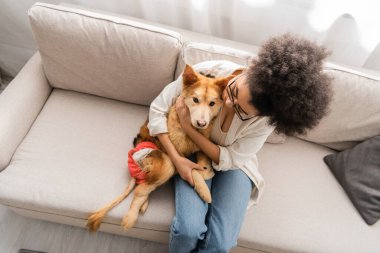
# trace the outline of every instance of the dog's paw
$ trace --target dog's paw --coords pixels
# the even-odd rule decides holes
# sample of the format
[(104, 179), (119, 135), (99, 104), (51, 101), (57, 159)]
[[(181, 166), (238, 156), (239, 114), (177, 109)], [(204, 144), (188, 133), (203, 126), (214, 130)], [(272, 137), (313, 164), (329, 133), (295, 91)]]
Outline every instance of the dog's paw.
[(122, 225), (123, 230), (126, 231), (134, 226), (137, 220), (137, 216), (132, 215), (128, 214), (127, 215), (123, 217), (121, 227)]
[(202, 177), (206, 180), (210, 179), (214, 177), (215, 173), (213, 169), (209, 170), (208, 170), (201, 173)]
[(202, 177), (206, 180), (211, 179), (215, 174), (213, 169), (211, 165), (207, 163), (198, 163), (201, 167), (202, 165), (203, 170), (198, 170), (198, 171)]
[(198, 165), (202, 167), (204, 171), (208, 171), (213, 170), (211, 163), (207, 160), (201, 160), (197, 162)]
[(200, 164), (198, 165), (202, 166), (203, 170), (206, 171), (212, 170), (212, 167), (210, 165), (206, 164)]

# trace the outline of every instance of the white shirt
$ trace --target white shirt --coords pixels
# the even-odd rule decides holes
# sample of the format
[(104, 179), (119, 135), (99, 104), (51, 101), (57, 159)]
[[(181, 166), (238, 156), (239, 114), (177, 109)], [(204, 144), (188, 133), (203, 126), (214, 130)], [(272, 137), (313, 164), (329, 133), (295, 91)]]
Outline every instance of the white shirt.
[[(213, 168), (218, 171), (223, 171), (237, 169), (241, 169), (252, 180), (256, 187), (253, 187), (248, 207), (258, 203), (264, 189), (264, 180), (258, 169), (258, 160), (256, 154), (261, 148), (269, 135), (273, 132), (275, 127), (268, 125), (268, 117), (262, 116), (257, 116), (246, 121), (241, 121), (239, 117), (235, 114), (227, 134), (224, 137), (220, 127), (220, 114), (219, 112), (211, 133), (211, 140), (220, 148), (219, 164), (212, 162)], [(177, 98), (181, 94), (182, 88), (182, 74), (176, 80), (166, 86), (150, 105), (148, 130), (152, 136), (168, 132), (167, 127), (167, 115), (171, 106), (174, 104)], [(193, 69), (204, 74), (210, 74), (216, 77), (221, 77), (231, 75), (235, 70), (245, 68), (230, 61), (206, 61), (194, 65)]]

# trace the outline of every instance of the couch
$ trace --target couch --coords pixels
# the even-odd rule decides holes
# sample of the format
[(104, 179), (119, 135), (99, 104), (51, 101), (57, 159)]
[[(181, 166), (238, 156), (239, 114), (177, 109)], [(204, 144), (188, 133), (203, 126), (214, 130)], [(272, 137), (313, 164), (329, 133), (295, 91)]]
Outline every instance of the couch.
[[(73, 6), (36, 3), (29, 9), (28, 16), (39, 49), (0, 96), (0, 203), (21, 215), (54, 222), (84, 227), (87, 215), (107, 203), (123, 191), (128, 182), (127, 153), (132, 146), (132, 140), (147, 117), (150, 103), (163, 87), (180, 75), (185, 63), (192, 64), (205, 60), (225, 59), (244, 65), (257, 53), (257, 47), (139, 20)], [(284, 136), (272, 134), (258, 154), (260, 170), (266, 181), (265, 191), (260, 203), (248, 209), (237, 245), (231, 252), (313, 252), (380, 253), (380, 222), (370, 226), (366, 225), (323, 160), (324, 156), (349, 148), (370, 137), (380, 134), (380, 74), (327, 62), (324, 70), (333, 77), (334, 98), (329, 113), (316, 128), (302, 136)], [(130, 204), (131, 196), (111, 211), (102, 224), (101, 231), (148, 240), (167, 243), (171, 221), (175, 213), (172, 183), (168, 182), (151, 195), (149, 208), (133, 228), (126, 232), (121, 229), (120, 223)]]

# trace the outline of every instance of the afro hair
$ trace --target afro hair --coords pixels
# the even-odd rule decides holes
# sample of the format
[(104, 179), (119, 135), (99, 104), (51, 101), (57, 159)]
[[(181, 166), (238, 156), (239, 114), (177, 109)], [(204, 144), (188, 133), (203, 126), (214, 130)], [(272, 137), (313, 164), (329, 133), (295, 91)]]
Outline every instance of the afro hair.
[(328, 112), (328, 108), (332, 97), (331, 78), (323, 72), (323, 60), (330, 54), (326, 49), (309, 40), (298, 37), (292, 34), (287, 33), (270, 39), (261, 47), (257, 58), (253, 58), (251, 63), (247, 70), (247, 79), (249, 86), (251, 98), (251, 102), (258, 110), (262, 116), (269, 116), (269, 124), (275, 127), (275, 132), (287, 135), (306, 134), (306, 131), (316, 126), (319, 122)]

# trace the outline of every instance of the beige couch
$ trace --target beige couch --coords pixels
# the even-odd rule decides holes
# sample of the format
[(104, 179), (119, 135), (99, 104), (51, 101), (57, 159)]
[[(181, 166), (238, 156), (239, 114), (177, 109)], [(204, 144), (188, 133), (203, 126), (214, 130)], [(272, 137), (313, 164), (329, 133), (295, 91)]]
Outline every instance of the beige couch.
[[(165, 85), (171, 82), (180, 74), (185, 62), (192, 64), (203, 60), (226, 59), (245, 65), (257, 47), (174, 29), (170, 30), (131, 18), (123, 18), (71, 7), (36, 3), (28, 13), (39, 51), (33, 56), (0, 97), (0, 203), (23, 215), (50, 221), (84, 227), (88, 213), (102, 206), (123, 191), (129, 179), (127, 167), (127, 152), (132, 146), (132, 139), (147, 116), (149, 104)], [(380, 134), (380, 82), (378, 73), (367, 73), (328, 63), (325, 70), (333, 76), (335, 94), (330, 113), (317, 128), (304, 136), (287, 137), (272, 135), (258, 154), (260, 169), (266, 181), (265, 193), (259, 204), (248, 210), (235, 252), (316, 252), (373, 253), (380, 252), (380, 224), (366, 225), (322, 159), (325, 155), (350, 147), (367, 138)], [(132, 230), (123, 232), (119, 224), (130, 203), (130, 197), (111, 212), (101, 227), (102, 231), (167, 243), (171, 221), (175, 212), (172, 185), (168, 183), (152, 194), (149, 208)]]

